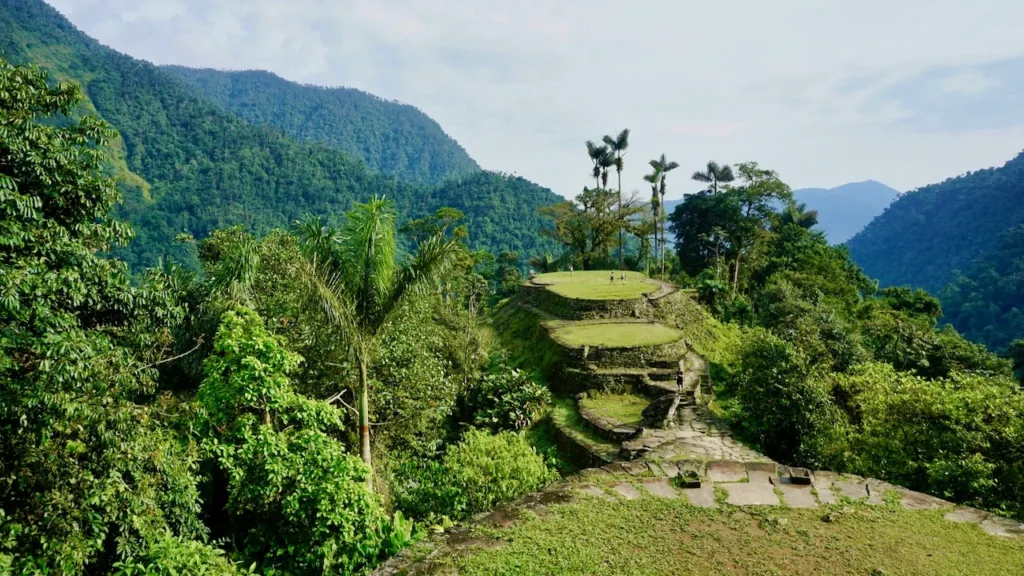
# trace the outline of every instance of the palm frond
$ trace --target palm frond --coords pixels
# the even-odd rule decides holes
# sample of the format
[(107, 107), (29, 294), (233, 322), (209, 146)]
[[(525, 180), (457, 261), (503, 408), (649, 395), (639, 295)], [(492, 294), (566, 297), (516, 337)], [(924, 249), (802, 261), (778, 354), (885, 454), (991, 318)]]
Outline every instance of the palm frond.
[(709, 173), (697, 171), (692, 174), (691, 179), (695, 181), (705, 183), (709, 183), (713, 181), (714, 177)]
[(341, 276), (350, 299), (356, 303), (358, 316), (372, 329), (382, 323), (393, 290), (397, 267), (395, 261), (396, 247), (394, 213), (391, 203), (387, 200), (375, 198), (367, 203), (356, 204), (346, 217), (339, 244), (339, 252), (342, 265)]
[(458, 242), (446, 239), (438, 233), (421, 243), (411, 261), (398, 274), (388, 307), (388, 314), (398, 309), (407, 298), (428, 293), (438, 285), (439, 281), (451, 273), (457, 263), (463, 248)]
[(355, 303), (348, 297), (342, 274), (337, 268), (336, 264), (322, 254), (312, 253), (307, 257), (301, 259), (296, 263), (296, 271), (299, 281), (304, 288), (311, 305), (321, 310), (331, 324), (357, 335), (358, 330), (348, 330), (358, 327)]
[(727, 164), (721, 167), (716, 174), (716, 178), (718, 182), (723, 183), (727, 183), (731, 182), (735, 180), (735, 176), (732, 169), (730, 165)]
[(252, 296), (251, 289), (259, 266), (260, 258), (259, 244), (251, 235), (245, 234), (230, 245), (212, 272), (211, 284), (212, 290), (225, 296), (231, 303), (252, 306)]
[(662, 171), (664, 172), (668, 172), (675, 169), (679, 167), (678, 163), (674, 161), (663, 164), (663, 168)]

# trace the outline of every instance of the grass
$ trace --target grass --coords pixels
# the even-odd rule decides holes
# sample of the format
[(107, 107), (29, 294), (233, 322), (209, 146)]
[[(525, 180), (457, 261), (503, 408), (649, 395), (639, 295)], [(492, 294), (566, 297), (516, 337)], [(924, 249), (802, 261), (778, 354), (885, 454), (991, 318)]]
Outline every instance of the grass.
[(552, 401), (550, 408), (550, 415), (552, 422), (589, 444), (597, 450), (612, 455), (618, 454), (619, 445), (596, 434), (578, 412), (574, 400), (567, 398), (557, 398)]
[(642, 421), (642, 411), (651, 403), (649, 399), (631, 394), (595, 394), (581, 400), (582, 407), (593, 410), (622, 424), (633, 425), (639, 425)]
[(643, 498), (627, 502), (584, 497), (579, 502), (551, 507), (551, 514), (528, 517), (510, 528), (480, 529), (486, 535), (503, 541), (503, 547), (471, 550), (464, 555), (440, 559), (434, 573), (457, 573), (467, 575), (517, 574), (584, 575), (736, 574), (759, 575), (885, 574), (907, 576), (1020, 574), (1024, 561), (1024, 540), (1009, 540), (985, 534), (977, 526), (946, 521), (941, 511), (908, 511), (895, 506), (871, 507), (861, 504), (837, 507), (832, 522), (822, 521), (827, 510), (722, 507), (715, 509), (696, 508), (680, 499)]
[(646, 323), (585, 323), (561, 322), (551, 328), (552, 338), (568, 347), (595, 346), (617, 348), (650, 346), (664, 344), (679, 340), (684, 336), (681, 331), (660, 324)]
[(574, 273), (558, 272), (538, 275), (534, 282), (548, 285), (548, 289), (564, 297), (585, 300), (619, 300), (636, 299), (658, 290), (658, 286), (648, 280), (644, 274), (632, 271), (625, 272), (627, 278), (624, 284), (619, 280), (623, 271), (614, 271), (615, 283), (610, 283), (609, 278), (613, 271), (579, 271)]

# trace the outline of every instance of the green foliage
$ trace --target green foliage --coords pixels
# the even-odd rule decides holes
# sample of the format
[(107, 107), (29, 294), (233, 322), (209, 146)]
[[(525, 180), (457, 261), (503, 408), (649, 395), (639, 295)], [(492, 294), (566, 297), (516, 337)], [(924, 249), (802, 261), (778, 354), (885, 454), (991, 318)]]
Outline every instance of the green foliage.
[(154, 542), (144, 554), (113, 564), (112, 576), (176, 576), (185, 574), (200, 576), (228, 576), (245, 572), (237, 569), (224, 555), (223, 550), (194, 541), (183, 541), (170, 535), (166, 535)]
[(466, 393), (465, 405), (460, 412), (465, 415), (465, 420), (476, 426), (486, 428), (494, 431), (511, 430), (515, 431), (530, 428), (543, 413), (551, 398), (550, 393), (545, 386), (537, 383), (526, 372), (509, 366), (503, 356), (492, 361), (491, 367)]
[(161, 359), (168, 327), (181, 317), (162, 284), (153, 281), (133, 289), (124, 264), (95, 254), (130, 239), (131, 228), (109, 219), (108, 210), (119, 198), (113, 181), (102, 176), (103, 148), (112, 131), (95, 117), (54, 123), (53, 116), (70, 113), (82, 98), (76, 87), (62, 83), (51, 86), (46, 75), (38, 70), (13, 67), (0, 58), (0, 234), (0, 411), (0, 490), (4, 494), (3, 549), (13, 550), (13, 570), (18, 573), (76, 573), (108, 570), (112, 562), (141, 554), (167, 532), (184, 541), (202, 539), (206, 531), (198, 517), (196, 448), (167, 424), (177, 410), (173, 401), (159, 394), (152, 365)]
[(210, 430), (206, 448), (227, 478), (229, 498), (227, 504), (242, 541), (245, 556), (269, 571), (292, 573), (351, 572), (376, 560), (392, 528), (377, 498), (364, 487), (369, 470), (358, 459), (346, 453), (342, 444), (332, 437), (343, 428), (340, 411), (324, 402), (312, 400), (293, 392), (288, 375), (299, 365), (301, 358), (285, 349), (282, 339), (269, 334), (256, 312), (243, 308), (225, 313), (216, 337), (213, 354), (206, 360), (206, 377), (198, 393), (209, 419)]
[(415, 107), (388, 100), (352, 88), (325, 88), (289, 82), (270, 72), (258, 71), (225, 71), (166, 66), (162, 69), (193, 87), (206, 99), (252, 124), (271, 126), (301, 141), (322, 143), (344, 151), (364, 161), (371, 170), (393, 175), (410, 182), (439, 183), (447, 178), (467, 175), (480, 169), (458, 143), (445, 134), (438, 124)]
[[(0, 0), (0, 52), (15, 62), (37, 62), (61, 78), (81, 83), (88, 95), (87, 107), (118, 129), (121, 138), (111, 141), (117, 157), (107, 168), (119, 175), (125, 202), (117, 214), (135, 226), (137, 241), (115, 251), (135, 270), (168, 258), (195, 264), (186, 246), (173, 241), (183, 231), (200, 240), (219, 228), (242, 224), (250, 232), (262, 234), (310, 214), (341, 215), (358, 202), (382, 195), (393, 201), (399, 221), (429, 214), (446, 205), (465, 212), (473, 248), (518, 250), (527, 256), (553, 249), (535, 236), (543, 221), (536, 209), (561, 200), (556, 194), (520, 178), (481, 171), (431, 187), (396, 180), (394, 176), (372, 172), (358, 159), (325, 144), (300, 142), (272, 128), (251, 124), (199, 96), (167, 71), (118, 53), (85, 36), (41, 0)], [(432, 170), (420, 164), (415, 170)]]
[(853, 259), (871, 276), (879, 279), (882, 285), (911, 285), (936, 293), (953, 280), (955, 270), (967, 270), (978, 256), (992, 252), (997, 248), (1000, 234), (1024, 222), (1024, 203), (1020, 203), (1020, 186), (1024, 179), (1024, 153), (1000, 167), (976, 171), (904, 194), (848, 243)]
[(999, 235), (998, 245), (994, 250), (978, 260), (963, 274), (957, 273), (952, 281), (940, 294), (945, 312), (945, 319), (967, 338), (984, 344), (991, 350), (1004, 350), (1016, 339), (1024, 335), (1024, 225), (1019, 225)]
[(430, 461), (417, 465), (409, 462), (401, 472), (402, 479), (396, 494), (396, 501), (399, 508), (418, 518), (440, 516), (461, 519), (540, 488), (557, 477), (557, 473), (549, 469), (543, 457), (537, 454), (521, 433), (505, 432), (494, 434), (479, 430), (468, 430), (458, 444), (449, 446), (440, 461)]

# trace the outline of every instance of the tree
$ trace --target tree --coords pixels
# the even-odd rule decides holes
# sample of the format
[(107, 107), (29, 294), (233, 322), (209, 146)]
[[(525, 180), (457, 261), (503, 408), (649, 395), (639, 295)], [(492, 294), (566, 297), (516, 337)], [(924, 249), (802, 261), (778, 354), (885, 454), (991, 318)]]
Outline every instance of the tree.
[(590, 269), (594, 263), (608, 255), (615, 239), (615, 234), (620, 225), (615, 207), (617, 196), (615, 192), (597, 188), (593, 189), (584, 188), (583, 192), (575, 197), (574, 202), (568, 201), (543, 209), (543, 213), (552, 219), (553, 227), (541, 230), (543, 234), (560, 242), (566, 247), (570, 258), (580, 258), (584, 269)]
[(587, 140), (585, 144), (590, 158), (593, 163), (592, 175), (595, 179), (595, 187), (600, 187), (600, 180), (603, 168), (602, 163), (606, 160), (609, 155), (608, 147), (603, 145), (596, 144), (592, 141)]
[(694, 181), (711, 184), (709, 188), (713, 194), (717, 194), (719, 190), (719, 184), (727, 184), (734, 181), (735, 177), (731, 168), (728, 164), (721, 166), (716, 161), (709, 161), (705, 171), (695, 171), (691, 177)]
[[(296, 223), (296, 231), (303, 245), (306, 260), (300, 270), (312, 301), (322, 312), (326, 321), (351, 340), (351, 351), (359, 370), (359, 421), (362, 460), (372, 469), (369, 421), (369, 371), (373, 364), (376, 340), (381, 327), (397, 314), (412, 296), (428, 292), (452, 268), (461, 249), (457, 242), (436, 235), (420, 243), (410, 261), (401, 267), (396, 260), (394, 213), (389, 201), (375, 198), (366, 204), (357, 204), (348, 214), (343, 229), (337, 230), (323, 225), (321, 219), (309, 219)], [(366, 480), (372, 490), (372, 475)]]
[[(651, 184), (652, 192), (650, 205), (651, 207), (651, 226), (654, 238), (654, 244), (653, 248), (656, 255), (659, 251), (658, 226), (661, 202), (659, 198), (658, 187), (661, 180), (661, 173), (655, 166), (652, 173), (644, 176), (645, 181)], [(650, 266), (648, 261), (647, 274), (650, 274)]]
[(818, 212), (815, 210), (807, 210), (806, 203), (789, 202), (781, 214), (780, 223), (784, 225), (787, 224), (794, 224), (808, 230), (814, 227), (818, 222)]
[[(619, 219), (621, 223), (624, 217), (622, 213), (623, 200), (622, 197), (622, 184), (621, 177), (624, 166), (624, 156), (629, 144), (629, 136), (630, 132), (628, 128), (623, 130), (614, 138), (608, 135), (604, 136), (603, 141), (614, 155), (614, 163), (616, 170), (618, 179), (619, 209)], [(623, 267), (623, 236), (624, 230), (620, 227), (618, 238), (618, 265), (621, 270)]]
[(775, 212), (776, 201), (791, 202), (792, 196), (789, 186), (780, 180), (776, 172), (760, 168), (756, 162), (749, 162), (736, 165), (743, 184), (730, 192), (735, 198), (741, 213), (740, 219), (732, 223), (729, 231), (734, 249), (733, 284), (733, 294), (737, 293), (739, 288), (741, 259), (744, 252), (752, 247), (762, 233), (768, 228), (769, 220)]
[(660, 254), (661, 260), (661, 274), (664, 278), (665, 268), (665, 255), (666, 241), (664, 221), (665, 217), (664, 208), (664, 202), (666, 191), (667, 173), (679, 167), (679, 163), (672, 161), (668, 161), (664, 153), (659, 159), (651, 160), (650, 164), (655, 171), (660, 175), (660, 184), (658, 192), (660, 195), (659, 211), (657, 220), (661, 229), (662, 241)]
[(2, 549), (14, 548), (14, 559), (0, 571), (21, 574), (107, 573), (115, 560), (146, 555), (159, 541), (204, 550), (205, 529), (198, 517), (198, 463), (186, 437), (179, 436), (162, 409), (155, 366), (166, 362), (166, 334), (182, 315), (159, 275), (149, 275), (139, 287), (133, 287), (124, 263), (100, 255), (131, 239), (131, 228), (108, 215), (120, 198), (114, 180), (103, 173), (109, 159), (104, 150), (116, 133), (96, 117), (70, 118), (83, 98), (77, 86), (50, 82), (47, 74), (34, 68), (15, 67), (0, 59), (0, 234), (0, 418), (0, 476)]

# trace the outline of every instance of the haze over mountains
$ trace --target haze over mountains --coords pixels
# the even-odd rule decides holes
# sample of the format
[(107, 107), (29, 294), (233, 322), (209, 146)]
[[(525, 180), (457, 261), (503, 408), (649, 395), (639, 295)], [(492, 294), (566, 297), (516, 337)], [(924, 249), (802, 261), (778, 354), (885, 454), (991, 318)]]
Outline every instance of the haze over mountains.
[[(793, 191), (794, 200), (799, 203), (805, 203), (808, 210), (816, 210), (818, 214), (818, 224), (816, 228), (822, 231), (831, 244), (841, 244), (861, 230), (901, 195), (898, 191), (874, 180), (845, 184), (831, 189), (817, 188), (798, 189)], [(666, 200), (666, 209), (669, 213), (684, 200)]]
[(428, 214), (445, 205), (466, 212), (471, 246), (495, 251), (514, 250), (526, 256), (552, 249), (548, 241), (536, 233), (543, 222), (536, 209), (562, 200), (555, 193), (520, 178), (478, 170), (474, 161), (430, 119), (412, 107), (388, 102), (358, 91), (328, 90), (282, 82), (268, 74), (168, 71), (109, 49), (87, 36), (42, 0), (0, 0), (0, 53), (15, 64), (35, 63), (57, 78), (81, 84), (86, 99), (78, 112), (99, 115), (121, 134), (110, 147), (114, 160), (110, 169), (120, 177), (124, 204), (117, 213), (132, 224), (137, 238), (119, 254), (134, 267), (149, 266), (166, 257), (195, 262), (189, 247), (173, 242), (182, 231), (201, 239), (216, 228), (239, 225), (257, 233), (288, 225), (305, 214), (342, 215), (352, 203), (383, 195), (393, 200), (401, 220)]

